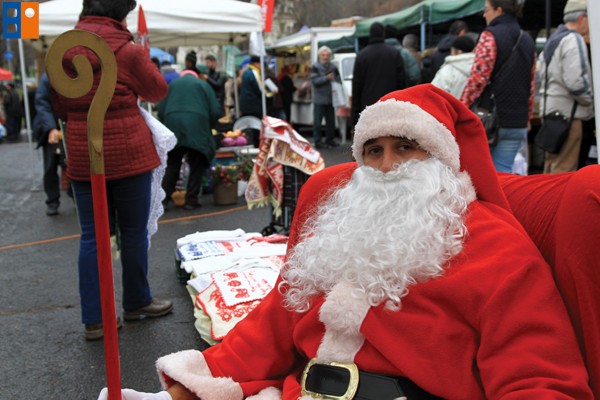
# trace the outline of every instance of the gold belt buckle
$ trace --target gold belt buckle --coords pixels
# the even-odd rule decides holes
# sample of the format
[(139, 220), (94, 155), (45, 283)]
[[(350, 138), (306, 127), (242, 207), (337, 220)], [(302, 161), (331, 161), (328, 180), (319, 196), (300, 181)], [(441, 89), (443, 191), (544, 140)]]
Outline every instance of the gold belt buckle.
[(303, 372), (301, 386), (303, 396), (308, 395), (315, 399), (332, 400), (352, 400), (356, 393), (359, 381), (359, 371), (355, 363), (342, 363), (336, 362), (322, 363), (324, 364), (343, 368), (349, 371), (350, 377), (348, 387), (346, 391), (343, 395), (339, 396), (329, 395), (308, 391), (305, 386), (309, 370), (318, 361), (314, 358), (308, 362)]

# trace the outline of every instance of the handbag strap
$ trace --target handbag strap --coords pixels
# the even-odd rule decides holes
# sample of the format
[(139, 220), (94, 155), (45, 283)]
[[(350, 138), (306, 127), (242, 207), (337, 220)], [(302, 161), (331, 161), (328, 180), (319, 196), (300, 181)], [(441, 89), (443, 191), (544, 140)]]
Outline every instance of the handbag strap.
[[(509, 55), (498, 70), (494, 78), (497, 78), (503, 70), (508, 63), (515, 51), (523, 35), (523, 30), (520, 30), (520, 33), (518, 38)], [(489, 86), (492, 82), (491, 78), (488, 84)]]
[[(496, 78), (498, 77), (505, 67), (515, 51), (523, 35), (523, 30), (520, 30), (520, 33), (518, 38), (509, 55), (500, 67), (496, 73), (493, 80), (491, 77), (486, 86), (486, 89), (489, 85), (491, 91), (491, 85), (495, 79)], [(494, 97), (493, 93), (491, 93), (491, 97)], [(485, 92), (485, 87), (484, 90)]]
[(571, 114), (570, 116), (569, 123), (571, 123), (574, 117), (578, 103), (576, 102), (578, 101), (574, 101), (574, 103), (572, 107)]

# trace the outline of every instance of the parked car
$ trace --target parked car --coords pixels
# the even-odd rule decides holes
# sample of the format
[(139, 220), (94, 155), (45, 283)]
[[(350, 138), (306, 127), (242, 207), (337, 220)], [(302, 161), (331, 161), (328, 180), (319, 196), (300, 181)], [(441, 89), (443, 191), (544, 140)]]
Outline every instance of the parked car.
[(349, 99), (348, 105), (350, 104), (352, 93), (352, 84), (354, 63), (356, 58), (356, 53), (335, 53), (332, 58), (332, 62), (338, 69), (340, 73), (344, 90)]

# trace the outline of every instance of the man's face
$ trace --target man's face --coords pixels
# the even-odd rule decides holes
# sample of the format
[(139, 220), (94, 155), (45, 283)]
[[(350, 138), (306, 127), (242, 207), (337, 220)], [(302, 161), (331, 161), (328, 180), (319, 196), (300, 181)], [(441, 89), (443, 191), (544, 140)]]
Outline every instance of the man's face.
[(216, 69), (216, 61), (212, 59), (205, 59), (205, 63), (208, 69)]
[(422, 160), (429, 158), (429, 154), (424, 150), (419, 147), (418, 143), (412, 140), (400, 137), (386, 136), (368, 140), (363, 147), (363, 157), (364, 165), (377, 169), (383, 172), (388, 172), (394, 168), (394, 166), (413, 159)]
[(589, 28), (589, 23), (587, 14), (585, 15), (581, 15), (578, 17), (576, 30), (584, 39), (586, 43), (590, 43)]
[(326, 64), (330, 62), (331, 54), (331, 53), (327, 51), (323, 51), (318, 55), (320, 55), (320, 59), (321, 63)]

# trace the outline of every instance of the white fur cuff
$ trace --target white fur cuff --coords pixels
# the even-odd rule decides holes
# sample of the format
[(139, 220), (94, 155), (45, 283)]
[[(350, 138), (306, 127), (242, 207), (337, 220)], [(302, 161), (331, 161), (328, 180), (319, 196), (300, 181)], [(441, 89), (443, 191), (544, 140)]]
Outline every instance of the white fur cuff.
[(243, 400), (243, 393), (239, 384), (235, 382), (230, 378), (218, 377), (213, 376), (201, 352), (194, 350), (185, 350), (162, 357), (157, 360), (156, 365), (162, 387), (166, 390), (167, 386), (165, 375), (184, 386), (191, 391), (197, 396), (203, 400)]
[(262, 390), (257, 394), (253, 396), (247, 397), (247, 400), (281, 400), (282, 398), (282, 394), (280, 390), (274, 387), (269, 387)]

